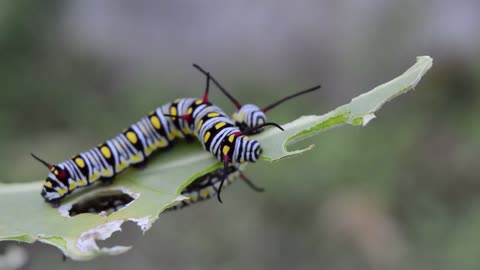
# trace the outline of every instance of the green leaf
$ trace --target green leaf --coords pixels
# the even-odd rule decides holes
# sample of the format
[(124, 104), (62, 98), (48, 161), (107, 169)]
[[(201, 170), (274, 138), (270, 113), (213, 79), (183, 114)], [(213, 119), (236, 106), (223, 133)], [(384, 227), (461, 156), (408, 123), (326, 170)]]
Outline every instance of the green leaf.
[[(55, 209), (44, 203), (39, 193), (43, 182), (37, 182), (22, 184), (0, 184), (0, 202), (3, 207), (0, 217), (0, 240), (12, 240), (31, 243), (35, 241), (39, 241), (56, 246), (67, 256), (76, 260), (88, 260), (100, 255), (115, 255), (127, 251), (130, 247), (117, 246), (109, 248), (99, 248), (94, 241), (109, 238), (113, 232), (120, 230), (122, 223), (129, 220), (137, 223), (143, 231), (147, 230), (166, 207), (186, 198), (179, 195), (181, 190), (199, 176), (221, 166), (210, 154), (206, 152), (197, 144), (180, 144), (164, 155), (160, 154), (150, 160), (147, 168), (143, 170), (130, 169), (116, 178), (113, 185), (106, 187), (92, 186), (70, 196), (62, 202), (62, 207)], [(414, 88), (424, 74), (428, 71), (432, 64), (432, 59), (427, 56), (417, 57), (417, 62), (402, 75), (370, 91), (355, 98), (349, 103), (321, 116), (304, 116), (283, 126), (284, 130), (270, 129), (254, 137), (261, 143), (263, 150), (262, 160), (275, 161), (285, 157), (301, 154), (307, 150), (312, 149), (313, 145), (304, 149), (289, 151), (287, 146), (337, 126), (347, 124), (364, 126), (375, 117), (374, 113), (385, 103), (393, 98)], [(69, 217), (68, 212), (73, 203), (108, 192), (118, 191), (128, 194), (135, 199), (124, 208), (111, 214), (93, 214), (87, 213)]]

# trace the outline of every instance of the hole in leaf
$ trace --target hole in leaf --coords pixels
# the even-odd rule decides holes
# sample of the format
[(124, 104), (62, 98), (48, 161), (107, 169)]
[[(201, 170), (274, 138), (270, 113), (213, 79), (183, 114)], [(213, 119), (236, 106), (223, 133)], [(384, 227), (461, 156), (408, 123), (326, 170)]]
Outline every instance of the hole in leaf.
[(106, 191), (96, 192), (93, 196), (89, 196), (84, 198), (73, 204), (68, 212), (70, 217), (72, 217), (84, 213), (101, 214), (109, 215), (125, 207), (135, 199), (135, 198), (121, 190), (110, 190)]

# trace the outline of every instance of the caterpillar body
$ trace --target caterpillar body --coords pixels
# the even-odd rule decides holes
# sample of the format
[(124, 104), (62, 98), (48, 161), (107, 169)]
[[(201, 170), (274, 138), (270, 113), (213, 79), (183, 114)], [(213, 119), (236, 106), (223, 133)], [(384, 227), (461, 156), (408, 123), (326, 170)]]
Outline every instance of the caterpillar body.
[(203, 99), (185, 98), (187, 99), (178, 99), (157, 109), (136, 123), (132, 125), (119, 135), (86, 152), (79, 154), (68, 160), (55, 165), (39, 160), (47, 166), (50, 172), (44, 183), (41, 195), (54, 207), (58, 207), (61, 199), (79, 187), (90, 185), (100, 179), (109, 184), (115, 176), (131, 165), (144, 163), (155, 150), (168, 147), (174, 140), (188, 136), (195, 135), (206, 150), (225, 163), (255, 162), (260, 155), (261, 148), (259, 143), (242, 134), (239, 130), (220, 108)]
[[(87, 186), (99, 180), (107, 184), (111, 183), (114, 177), (132, 165), (140, 166), (144, 165), (150, 155), (159, 149), (170, 147), (175, 140), (193, 136), (199, 140), (203, 147), (224, 164), (221, 176), (217, 177), (220, 173), (213, 173), (198, 181), (202, 182), (209, 178), (214, 179), (218, 178), (220, 183), (214, 192), (221, 203), (220, 193), (226, 178), (237, 171), (236, 167), (229, 174), (229, 165), (247, 162), (255, 162), (259, 157), (262, 150), (260, 145), (256, 140), (250, 139), (247, 135), (261, 132), (265, 126), (271, 125), (282, 128), (274, 123), (266, 123), (265, 110), (252, 110), (250, 106), (244, 107), (248, 109), (247, 113), (242, 113), (242, 107), (217, 81), (213, 79), (222, 92), (234, 102), (241, 117), (240, 121), (234, 117), (235, 121), (228, 118), (224, 111), (208, 101), (210, 74), (199, 67), (193, 65), (207, 76), (207, 83), (204, 95), (201, 99), (189, 98), (179, 99), (161, 106), (131, 126), (115, 137), (85, 152), (79, 154), (70, 159), (55, 165), (49, 163), (32, 154), (32, 156), (45, 165), (50, 171), (43, 185), (41, 196), (54, 207), (59, 207), (61, 199), (80, 187)], [(203, 186), (192, 186), (199, 191), (212, 188), (218, 181), (209, 181)], [(278, 102), (275, 106), (292, 97), (288, 97)], [(254, 120), (250, 115), (257, 115)]]
[(252, 190), (259, 192), (264, 192), (263, 188), (257, 186), (251, 181), (247, 177), (243, 172), (243, 166), (237, 164), (228, 166), (226, 174), (223, 168), (220, 168), (199, 177), (181, 191), (181, 195), (188, 197), (176, 205), (172, 206), (164, 211), (170, 211), (182, 209), (186, 207), (211, 198), (214, 197), (221, 192), (220, 187), (222, 180), (225, 178), (222, 190), (229, 186), (239, 178), (243, 180)]
[[(228, 170), (222, 169), (218, 169), (202, 176), (195, 180), (181, 191), (181, 194), (189, 198), (169, 208), (165, 211), (170, 211), (182, 209), (193, 204), (210, 199), (215, 195), (220, 194), (221, 190), (219, 188), (223, 178), (225, 182), (224, 187), (231, 185), (235, 181), (240, 178), (251, 188), (255, 191), (260, 192), (264, 192), (263, 188), (257, 186), (246, 177), (240, 166), (229, 166)], [(257, 105), (251, 104), (247, 104), (243, 105), (235, 98), (208, 72), (194, 63), (193, 66), (205, 75), (210, 77), (215, 84), (232, 102), (236, 106), (236, 111), (232, 114), (232, 119), (237, 127), (245, 134), (255, 134), (263, 131), (263, 126), (267, 121), (266, 113), (271, 109), (290, 99), (319, 89), (322, 86), (318, 85), (295, 93), (279, 100), (261, 109)]]
[(227, 168), (227, 175), (224, 176), (224, 170), (221, 168), (201, 176), (195, 180), (181, 191), (181, 195), (187, 197), (186, 199), (175, 205), (165, 210), (167, 211), (178, 210), (199, 202), (207, 200), (217, 195), (220, 191), (220, 184), (222, 180), (222, 177), (225, 177), (225, 181), (222, 188), (223, 189), (233, 183), (239, 176), (242, 173), (240, 167), (232, 165)]

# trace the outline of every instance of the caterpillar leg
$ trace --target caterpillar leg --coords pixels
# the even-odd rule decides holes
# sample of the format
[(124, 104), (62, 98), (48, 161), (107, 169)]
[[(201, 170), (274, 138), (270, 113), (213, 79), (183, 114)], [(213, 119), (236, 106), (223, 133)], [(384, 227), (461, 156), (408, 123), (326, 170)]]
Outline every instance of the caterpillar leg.
[(250, 188), (257, 192), (264, 192), (265, 190), (265, 189), (256, 185), (249, 179), (247, 177), (243, 172), (240, 172), (239, 176)]
[(56, 198), (58, 199), (55, 199), (48, 201), (51, 205), (53, 208), (58, 208), (60, 205), (60, 198)]
[(101, 178), (102, 184), (104, 186), (108, 186), (112, 184), (115, 177), (109, 177), (107, 178)]
[(145, 159), (145, 160), (139, 163), (134, 164), (130, 165), (136, 169), (142, 170), (146, 168), (148, 163), (147, 159)]
[(186, 142), (189, 144), (197, 142), (197, 138), (194, 136), (190, 135), (186, 135), (185, 138)]
[(223, 203), (223, 202), (220, 195), (221, 195), (222, 188), (225, 181), (228, 176), (228, 170), (229, 166), (228, 166), (230, 159), (228, 155), (224, 155), (223, 158), (223, 165), (224, 163), (223, 173), (221, 177), (222, 180), (221, 180), (218, 191), (217, 196), (218, 201), (221, 203)]

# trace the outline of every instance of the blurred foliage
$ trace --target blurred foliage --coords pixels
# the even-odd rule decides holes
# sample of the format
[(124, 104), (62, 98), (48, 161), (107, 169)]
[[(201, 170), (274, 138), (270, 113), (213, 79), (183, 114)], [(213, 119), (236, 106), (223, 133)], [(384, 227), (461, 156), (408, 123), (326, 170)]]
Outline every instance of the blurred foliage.
[[(225, 192), (223, 206), (213, 200), (176, 213), (166, 215), (142, 238), (134, 226), (126, 226), (127, 235), (117, 241), (136, 245), (132, 251), (120, 257), (104, 258), (88, 263), (61, 262), (61, 255), (53, 248), (40, 244), (27, 247), (31, 260), (25, 269), (82, 269), (86, 267), (156, 269), (196, 269), (200, 268), (231, 269), (299, 268), (348, 269), (479, 269), (480, 238), (480, 190), (478, 164), (480, 157), (480, 125), (476, 124), (480, 110), (480, 64), (476, 57), (469, 58), (452, 51), (438, 51), (432, 54), (436, 64), (419, 86), (422, 90), (403, 97), (383, 110), (380, 117), (363, 129), (344, 128), (327, 133), (313, 141), (317, 147), (300, 158), (282, 161), (267, 169), (266, 165), (249, 166), (247, 175), (268, 190), (263, 194), (254, 194), (239, 182)], [(62, 160), (111, 136), (156, 106), (176, 97), (196, 96), (204, 81), (197, 78), (196, 83), (185, 82), (183, 75), (169, 73), (167, 62), (157, 77), (130, 79), (124, 71), (122, 63), (91, 50), (71, 47), (58, 27), (62, 1), (41, 2), (25, 0), (1, 3), (0, 24), (0, 97), (1, 179), (24, 181), (43, 178), (45, 171), (29, 157), (29, 152), (37, 152), (54, 162)], [(273, 112), (270, 117), (281, 123), (302, 114), (326, 112), (337, 105), (322, 97), (330, 94), (345, 98), (345, 93), (336, 93), (337, 86), (324, 84), (324, 92), (293, 102)], [(290, 82), (272, 83), (261, 79), (245, 82), (240, 75), (236, 82), (227, 82), (229, 89), (253, 89), (240, 92), (243, 100), (256, 100), (263, 105), (299, 85)], [(385, 75), (383, 63), (373, 69), (371, 62), (368, 71), (369, 78), (356, 78), (355, 82), (380, 82), (395, 75), (404, 68), (393, 62), (388, 68), (389, 76)], [(374, 59), (376, 55), (390, 55), (390, 50), (357, 45), (351, 55), (361, 55), (360, 60)], [(398, 52), (399, 62), (421, 53), (406, 56)], [(337, 74), (341, 80), (349, 80), (349, 74)], [(221, 107), (231, 108), (229, 104), (219, 98)], [(357, 89), (369, 89), (371, 85), (361, 84)], [(355, 62), (353, 67), (361, 67), (363, 63)], [(406, 40), (413, 35), (403, 34)], [(399, 14), (409, 13), (399, 9)]]

